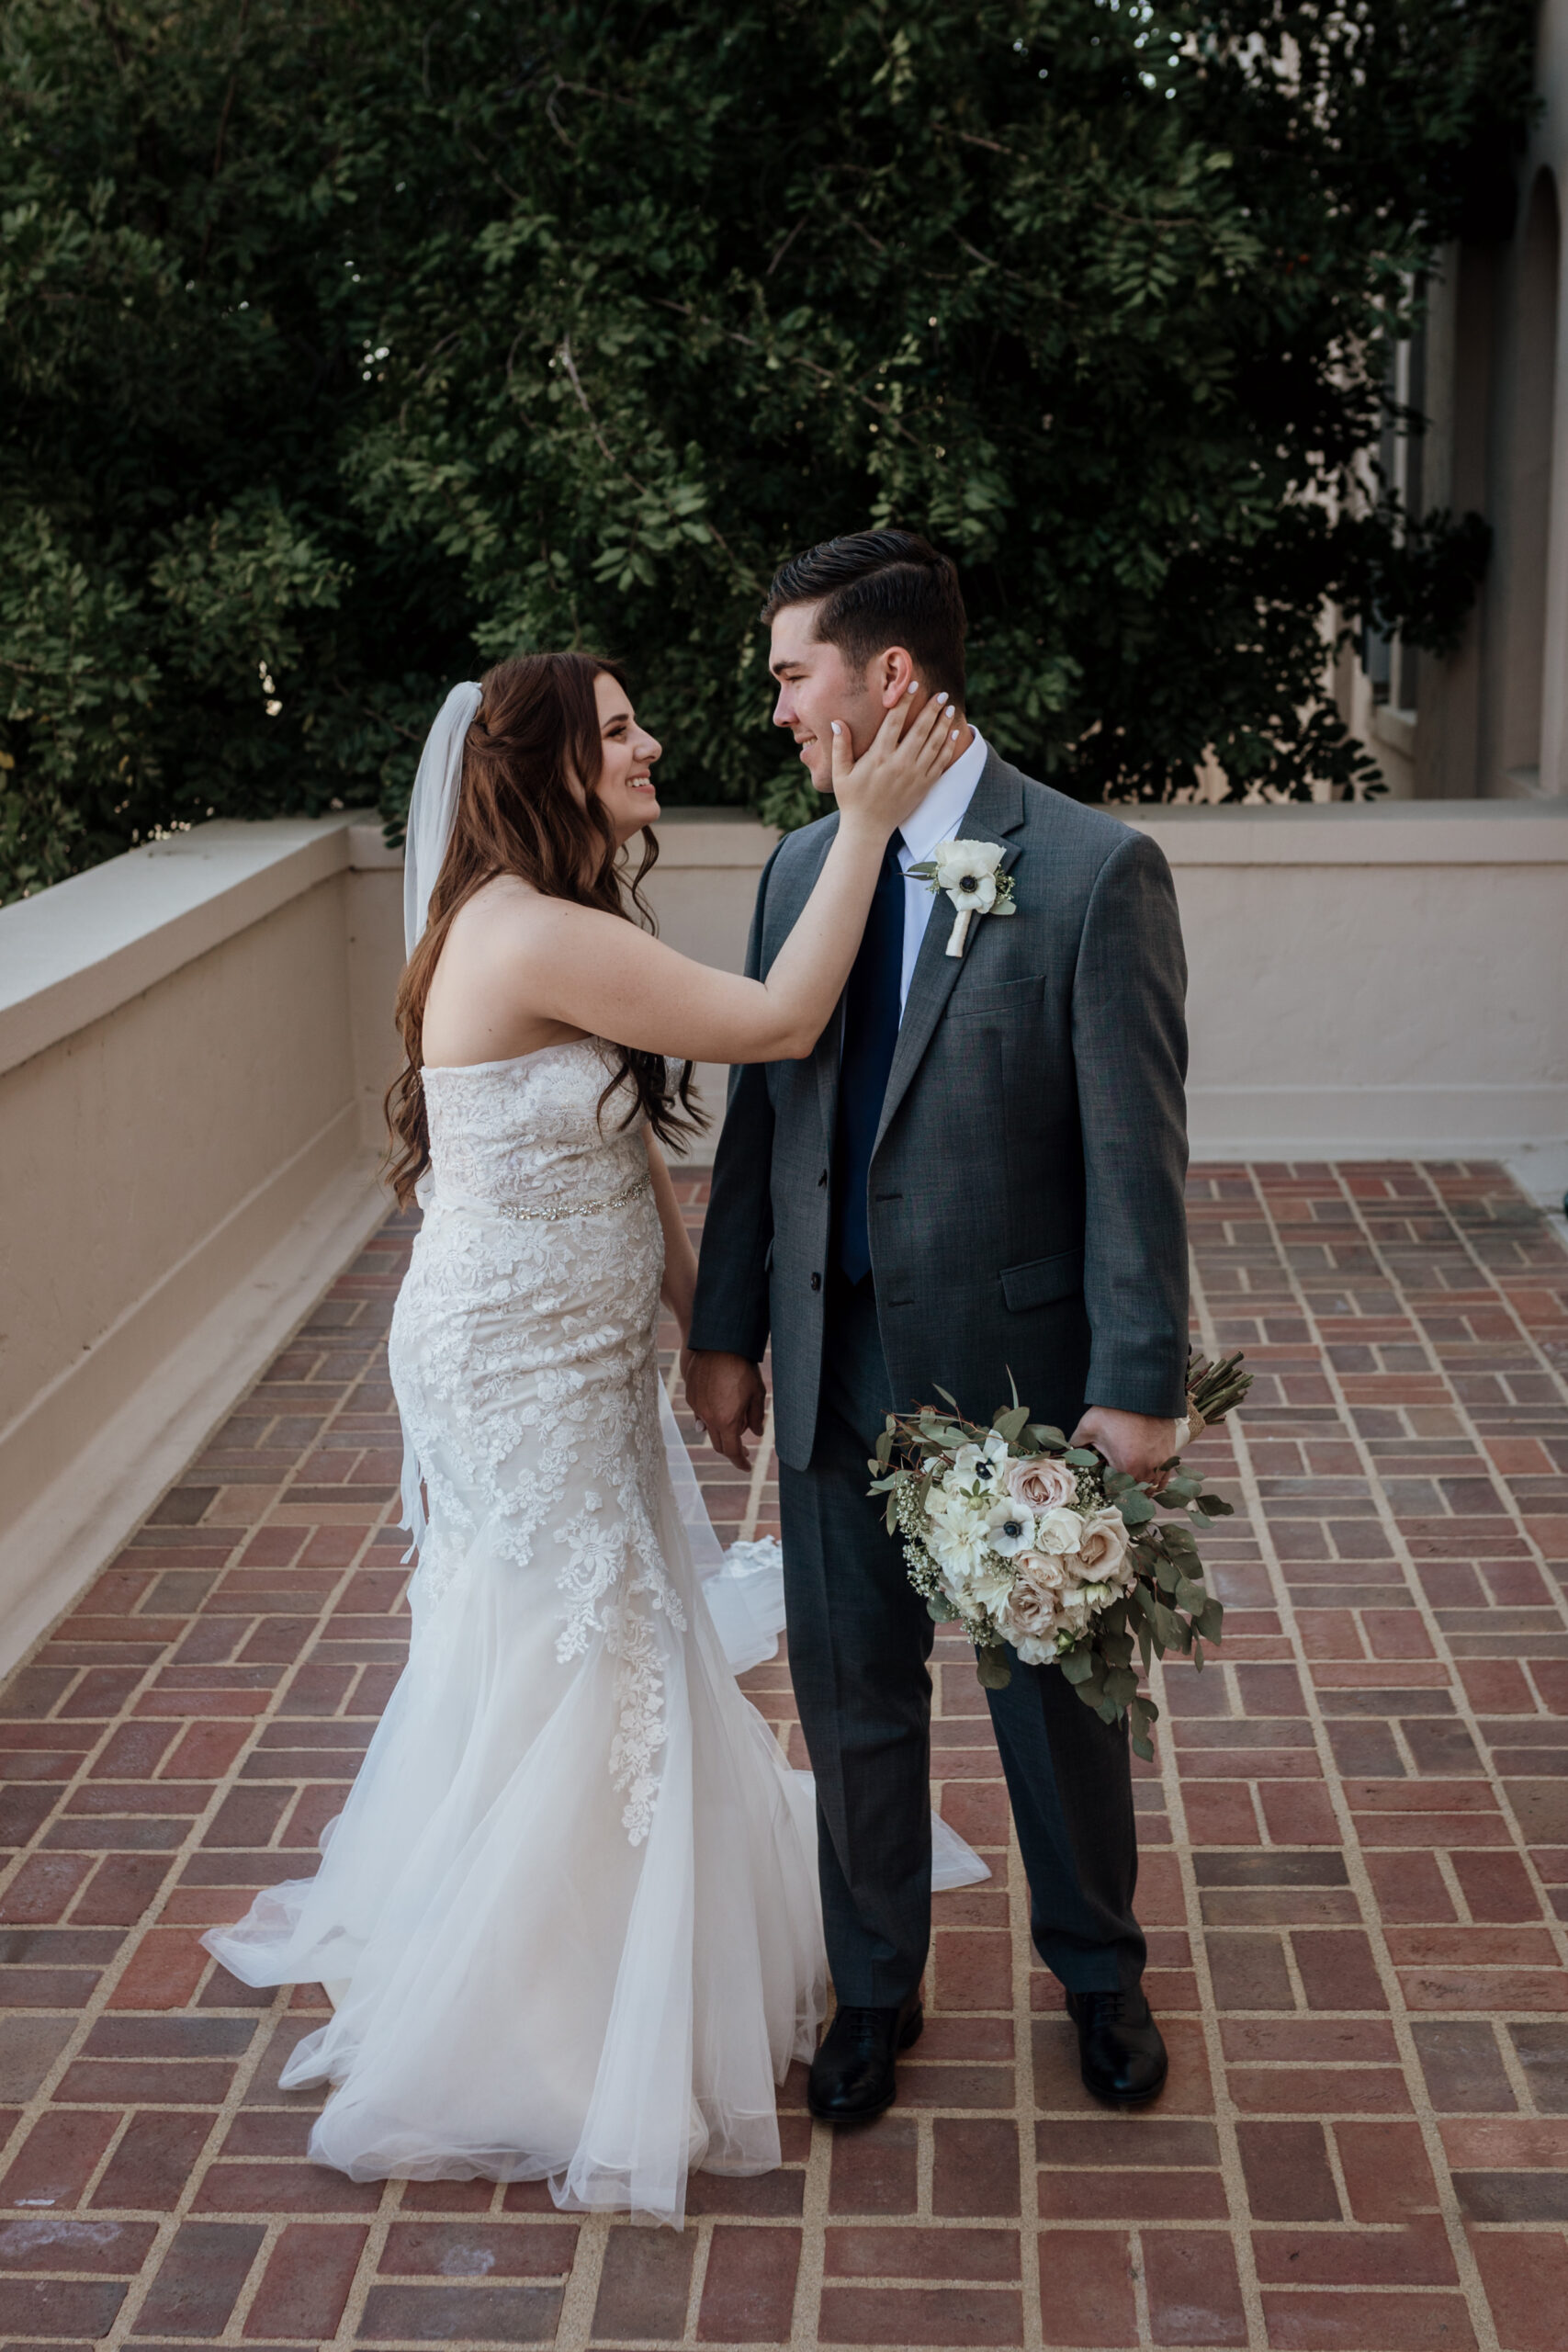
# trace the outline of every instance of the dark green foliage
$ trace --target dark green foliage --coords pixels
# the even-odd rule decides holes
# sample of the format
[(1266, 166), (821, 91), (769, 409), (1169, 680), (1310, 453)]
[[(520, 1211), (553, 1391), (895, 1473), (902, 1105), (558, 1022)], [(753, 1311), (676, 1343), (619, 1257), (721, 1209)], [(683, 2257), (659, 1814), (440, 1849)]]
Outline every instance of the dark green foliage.
[(1408, 543), (1396, 511), (1352, 494), (1351, 469), (1379, 423), (1383, 350), (1415, 271), (1486, 187), (1528, 103), (1530, 12), (1521, 0), (1362, 0), (1347, 7), (913, 0), (897, 8), (829, 0), (432, 7), (330, 0), (9, 0), (1, 64), (0, 721), (0, 896), (40, 885), (163, 824), (372, 799), (396, 820), (426, 719), (450, 680), (517, 646), (581, 639), (627, 655), (676, 799), (755, 800), (780, 775), (754, 611), (776, 560), (813, 538), (886, 516), (924, 526), (960, 557), (971, 606), (974, 710), (997, 744), (1080, 795), (1167, 795), (1212, 743), (1236, 788), (1350, 780), (1357, 762), (1321, 693), (1324, 600), (1438, 645), (1453, 634), (1484, 556), (1475, 526), (1431, 517)]

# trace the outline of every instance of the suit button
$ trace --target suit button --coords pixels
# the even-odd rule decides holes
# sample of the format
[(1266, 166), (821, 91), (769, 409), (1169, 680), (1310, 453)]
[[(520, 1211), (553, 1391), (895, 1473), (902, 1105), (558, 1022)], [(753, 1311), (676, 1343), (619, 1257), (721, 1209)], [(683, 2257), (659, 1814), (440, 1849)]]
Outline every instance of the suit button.
[(821, 1276), (819, 1272), (814, 1271), (810, 1277), (810, 1288), (815, 1293), (819, 1292), (821, 1288)]

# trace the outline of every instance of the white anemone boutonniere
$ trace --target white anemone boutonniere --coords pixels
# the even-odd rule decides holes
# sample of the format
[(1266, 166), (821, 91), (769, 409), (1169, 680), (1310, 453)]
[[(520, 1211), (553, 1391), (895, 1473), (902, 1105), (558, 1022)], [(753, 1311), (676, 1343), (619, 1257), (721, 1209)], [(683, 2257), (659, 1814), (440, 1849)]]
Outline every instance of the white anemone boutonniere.
[(909, 875), (928, 881), (933, 894), (946, 893), (957, 912), (945, 952), (949, 957), (963, 957), (971, 920), (987, 914), (1011, 915), (1016, 912), (1011, 875), (998, 870), (1005, 852), (1001, 844), (983, 841), (950, 840), (939, 844), (931, 859), (910, 865)]

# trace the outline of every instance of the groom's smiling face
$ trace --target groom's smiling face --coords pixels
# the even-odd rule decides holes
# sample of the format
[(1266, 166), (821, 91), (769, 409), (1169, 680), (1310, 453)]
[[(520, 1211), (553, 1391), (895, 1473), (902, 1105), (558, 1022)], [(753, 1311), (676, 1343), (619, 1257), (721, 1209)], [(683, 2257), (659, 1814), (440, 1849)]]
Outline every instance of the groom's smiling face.
[(831, 722), (836, 719), (849, 726), (852, 751), (857, 757), (868, 747), (886, 712), (906, 689), (911, 672), (908, 655), (894, 648), (858, 670), (846, 662), (840, 648), (816, 636), (817, 603), (786, 605), (773, 619), (770, 668), (779, 688), (773, 723), (789, 730), (818, 791), (831, 792)]

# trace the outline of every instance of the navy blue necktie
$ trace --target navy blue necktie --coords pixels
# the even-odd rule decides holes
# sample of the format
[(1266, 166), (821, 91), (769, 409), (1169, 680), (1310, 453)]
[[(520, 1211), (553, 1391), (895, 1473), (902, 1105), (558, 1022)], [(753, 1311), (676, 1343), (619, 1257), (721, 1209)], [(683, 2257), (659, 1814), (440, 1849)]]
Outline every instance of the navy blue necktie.
[(863, 935), (846, 989), (835, 1159), (833, 1261), (851, 1283), (858, 1283), (871, 1271), (867, 1193), (870, 1164), (900, 1025), (906, 889), (898, 857), (902, 836), (896, 831), (888, 842)]

